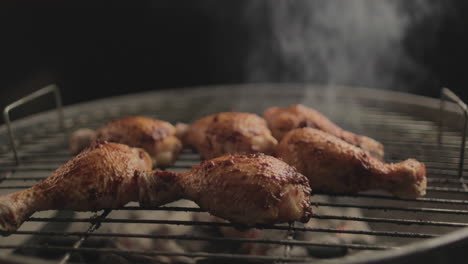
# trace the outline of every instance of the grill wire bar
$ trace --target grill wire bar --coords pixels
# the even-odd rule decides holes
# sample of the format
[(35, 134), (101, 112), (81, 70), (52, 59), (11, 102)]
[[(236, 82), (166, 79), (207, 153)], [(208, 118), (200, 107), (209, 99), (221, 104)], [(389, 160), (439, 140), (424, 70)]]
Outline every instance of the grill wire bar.
[[(258, 229), (265, 229), (289, 231), (292, 230), (296, 231), (317, 232), (336, 232), (354, 234), (361, 234), (381, 236), (417, 237), (434, 237), (434, 234), (428, 234), (404, 232), (382, 232), (376, 231), (354, 230), (342, 230), (331, 228), (317, 228), (295, 227), (276, 225), (273, 226), (269, 225), (255, 225), (254, 227)], [(172, 220), (160, 220), (138, 219), (107, 218), (99, 221), (102, 223), (120, 223), (153, 224), (178, 225), (193, 226), (202, 226), (243, 228), (237, 225), (229, 223), (222, 223), (207, 221), (194, 221)], [(77, 223), (81, 222), (88, 223), (88, 222), (92, 223), (96, 220), (88, 218), (64, 218), (54, 217), (52, 218), (30, 218), (29, 221), (38, 222), (61, 222), (70, 223), (74, 222)], [(460, 226), (454, 223), (455, 226)]]
[(193, 258), (211, 258), (228, 259), (232, 260), (232, 259), (249, 261), (267, 261), (302, 262), (306, 262), (308, 263), (315, 260), (314, 258), (300, 257), (291, 257), (271, 256), (267, 256), (255, 255), (251, 256), (240, 254), (231, 254), (209, 253), (202, 252), (196, 253), (179, 253), (163, 251), (149, 251), (127, 250), (122, 250), (110, 248), (72, 248), (57, 246), (33, 246), (29, 245), (25, 246), (15, 246), (7, 245), (1, 246), (0, 244), (0, 249), (11, 249), (15, 248), (22, 249), (33, 249), (54, 250), (58, 250), (74, 252), (79, 253), (112, 253), (128, 255), (129, 254), (136, 254), (152, 256), (183, 256)]
[[(218, 227), (238, 227), (230, 223), (205, 221), (193, 221), (154, 219), (128, 219), (109, 216), (111, 210), (105, 210), (94, 218), (84, 217), (32, 217), (26, 222), (33, 223), (83, 223), (90, 224), (85, 232), (73, 232), (38, 231), (22, 229), (11, 233), (12, 236), (67, 237), (79, 237), (72, 246), (28, 245), (0, 244), (0, 249), (33, 249), (64, 252), (60, 263), (70, 262), (71, 253), (89, 254), (94, 253), (136, 254), (152, 256), (185, 256), (191, 258), (233, 259), (247, 261), (260, 261), (289, 262), (293, 261), (312, 262), (318, 259), (307, 257), (299, 257), (291, 255), (291, 248), (299, 246), (311, 246), (348, 249), (357, 251), (366, 250), (378, 251), (395, 249), (413, 241), (438, 237), (446, 232), (468, 225), (464, 217), (468, 215), (466, 195), (467, 189), (460, 189), (444, 186), (457, 183), (455, 176), (463, 174), (464, 144), (457, 156), (456, 152), (460, 136), (465, 143), (465, 129), (463, 134), (449, 131), (443, 132), (443, 117), (436, 122), (414, 120), (398, 112), (382, 111), (369, 107), (365, 114), (369, 117), (364, 124), (364, 128), (369, 128), (369, 134), (388, 146), (389, 159), (396, 162), (401, 160), (401, 156), (391, 157), (392, 153), (401, 153), (406, 144), (413, 144), (418, 148), (408, 155), (432, 164), (440, 163), (429, 168), (428, 182), (435, 185), (428, 186), (429, 197), (415, 199), (402, 199), (378, 193), (340, 194), (316, 192), (312, 199), (315, 208), (359, 209), (366, 213), (364, 216), (352, 216), (329, 213), (316, 213), (313, 220), (319, 222), (325, 221), (360, 222), (371, 225), (371, 230), (355, 228), (342, 229), (330, 227), (309, 227), (296, 224), (292, 225), (257, 225), (258, 230), (271, 230), (284, 231), (287, 235), (285, 239), (255, 239), (220, 237), (187, 234), (183, 235), (169, 235), (122, 232), (96, 232), (101, 225), (118, 224), (138, 224)], [(29, 187), (46, 176), (59, 165), (70, 158), (67, 148), (60, 139), (54, 126), (46, 125), (37, 130), (31, 138), (24, 138), (20, 135), (12, 138), (21, 142), (16, 147), (11, 140), (16, 164), (11, 164), (8, 158), (8, 152), (0, 153), (0, 173), (7, 184), (0, 184), (0, 190), (21, 189)], [(91, 248), (83, 244), (88, 238), (132, 238), (172, 240), (250, 243), (285, 246), (283, 253), (276, 256), (197, 252), (193, 253), (183, 253), (160, 251), (125, 250), (112, 248)], [(85, 121), (79, 121), (84, 114), (66, 119), (59, 113), (60, 129), (64, 129), (65, 122), (72, 124), (66, 128), (96, 127), (113, 118), (125, 115), (141, 115), (154, 116), (156, 103), (152, 102), (145, 105), (135, 103), (135, 107), (115, 107), (115, 112), (102, 111), (100, 115), (93, 111)], [(379, 243), (365, 244), (340, 242), (336, 243), (299, 240), (296, 235), (305, 233), (369, 236), (376, 237)], [(202, 209), (180, 206), (168, 206), (156, 208), (141, 208), (137, 206), (126, 206), (112, 211), (159, 211), (204, 213)], [(185, 152), (172, 170), (184, 171), (200, 161), (195, 153)], [(399, 127), (414, 134), (414, 138), (398, 136)], [(432, 151), (442, 153), (446, 162), (442, 163), (431, 154)], [(181, 106), (181, 110), (176, 110), (170, 115), (177, 116), (186, 111)], [(440, 118), (445, 112), (445, 106), (440, 106)], [(432, 219), (420, 219), (421, 215), (431, 215)], [(430, 143), (431, 138), (438, 139), (438, 144)], [(389, 212), (388, 216), (374, 215), (374, 212), (381, 214)], [(447, 91), (443, 91), (449, 98), (454, 99)], [(200, 110), (199, 115), (205, 115), (205, 110)], [(324, 197), (332, 199), (325, 201), (319, 199)], [(439, 128), (438, 132), (428, 126)], [(60, 101), (57, 105), (62, 113)], [(460, 157), (459, 161), (453, 161), (455, 157)], [(443, 105), (445, 100), (441, 98), (440, 104)], [(466, 183), (462, 178), (457, 182)], [(466, 124), (466, 105), (464, 111)], [(424, 229), (435, 227), (439, 229)], [(444, 204), (443, 208), (436, 207)]]
[[(180, 240), (203, 241), (226, 242), (226, 241), (233, 242), (241, 242), (258, 243), (271, 244), (286, 245), (290, 246), (297, 245), (332, 247), (345, 248), (364, 250), (381, 250), (398, 248), (398, 247), (355, 244), (319, 243), (304, 241), (294, 241), (289, 239), (281, 240), (257, 239), (227, 238), (186, 235), (163, 235), (141, 234), (115, 233), (99, 233), (95, 232), (91, 233), (85, 232), (44, 232), (22, 231), (16, 231), (15, 234), (22, 235), (35, 235), (55, 237), (54, 236), (60, 237), (65, 236), (78, 236), (105, 237), (112, 238), (116, 237), (137, 238), (159, 239), (172, 240)], [(72, 248), (78, 248), (77, 246)]]

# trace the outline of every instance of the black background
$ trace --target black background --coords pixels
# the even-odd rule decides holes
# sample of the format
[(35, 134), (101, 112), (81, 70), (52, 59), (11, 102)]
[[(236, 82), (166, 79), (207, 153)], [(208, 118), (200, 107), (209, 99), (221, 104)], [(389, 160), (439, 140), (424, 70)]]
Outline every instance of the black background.
[[(246, 22), (243, 16), (245, 1), (144, 1), (139, 3), (141, 8), (112, 8), (103, 5), (100, 9), (45, 8), (31, 9), (15, 9), (5, 8), (0, 11), (1, 34), (0, 53), (0, 108), (5, 105), (47, 84), (56, 83), (61, 87), (65, 105), (92, 99), (147, 90), (166, 89), (200, 85), (242, 83), (249, 81), (245, 68), (248, 52), (259, 38), (270, 38), (271, 34), (265, 14), (260, 13), (253, 32), (252, 25)], [(463, 99), (468, 100), (468, 93), (465, 89), (468, 79), (467, 67), (468, 55), (468, 3), (462, 0), (447, 2), (438, 19), (426, 19), (412, 26), (402, 43), (412, 60), (424, 66), (427, 72), (424, 78), (409, 82), (412, 86), (404, 89), (413, 93), (437, 97), (441, 86), (446, 86), (460, 94)], [(410, 77), (403, 68), (395, 73), (395, 77), (403, 82)], [(272, 76), (260, 81), (281, 82), (276, 76)], [(284, 70), (280, 60), (274, 66), (279, 71)], [(66, 7), (75, 7), (69, 3)]]

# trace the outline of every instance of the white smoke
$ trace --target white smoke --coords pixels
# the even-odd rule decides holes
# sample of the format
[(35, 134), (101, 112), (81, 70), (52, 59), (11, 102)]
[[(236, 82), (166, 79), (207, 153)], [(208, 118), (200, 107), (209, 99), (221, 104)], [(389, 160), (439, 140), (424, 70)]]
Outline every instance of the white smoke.
[(396, 71), (402, 68), (415, 76), (424, 74), (424, 68), (416, 64), (408, 57), (402, 44), (410, 24), (432, 13), (434, 9), (427, 1), (412, 1), (376, 0), (303, 0), (284, 0), (280, 1), (251, 1), (246, 9), (247, 19), (252, 23), (253, 29), (258, 31), (258, 23), (267, 23), (263, 29), (270, 32), (254, 32), (254, 45), (248, 60), (247, 74), (249, 81), (267, 81), (304, 82), (337, 85), (366, 86), (368, 87), (406, 89), (398, 86), (406, 85), (395, 80)]

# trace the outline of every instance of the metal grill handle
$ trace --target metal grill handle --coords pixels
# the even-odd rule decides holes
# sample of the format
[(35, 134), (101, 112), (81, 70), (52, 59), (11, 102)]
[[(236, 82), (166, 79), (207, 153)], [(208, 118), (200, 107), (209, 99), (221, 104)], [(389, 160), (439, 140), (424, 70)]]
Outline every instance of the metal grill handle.
[(10, 111), (20, 106), (33, 100), (49, 93), (54, 93), (55, 100), (59, 121), (60, 130), (64, 130), (64, 119), (62, 107), (62, 102), (59, 88), (54, 83), (38, 90), (10, 104), (5, 107), (3, 112), (4, 120), (5, 124), (6, 124), (11, 146), (13, 151), (14, 157), (17, 165), (19, 165), (19, 159), (17, 149), (15, 143), (15, 138), (13, 133), (10, 119), (9, 115)]
[(442, 143), (443, 125), (445, 106), (445, 101), (448, 99), (456, 103), (460, 107), (464, 114), (464, 121), (463, 126), (462, 139), (460, 151), (460, 156), (458, 170), (458, 177), (461, 178), (463, 177), (464, 158), (465, 152), (465, 148), (466, 134), (468, 119), (468, 110), (467, 106), (457, 95), (447, 88), (443, 87), (441, 91), (440, 104), (439, 128), (438, 139), (438, 144), (441, 145)]

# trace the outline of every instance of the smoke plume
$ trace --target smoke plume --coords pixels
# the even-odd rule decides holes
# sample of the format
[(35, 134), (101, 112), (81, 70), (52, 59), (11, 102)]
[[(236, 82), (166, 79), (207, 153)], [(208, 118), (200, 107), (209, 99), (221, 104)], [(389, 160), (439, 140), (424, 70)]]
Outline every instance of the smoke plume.
[[(343, 1), (331, 0), (301, 1), (250, 1), (246, 10), (247, 20), (252, 23), (254, 43), (248, 61), (247, 71), (248, 81), (262, 81), (301, 82), (335, 85), (343, 85), (408, 90), (403, 86), (411, 86), (412, 79), (423, 78), (426, 73), (424, 67), (416, 63), (410, 58), (405, 50), (403, 43), (411, 25), (434, 13), (435, 8), (426, 1), (362, 0), (349, 0)], [(406, 82), (395, 76), (404, 71)]]

